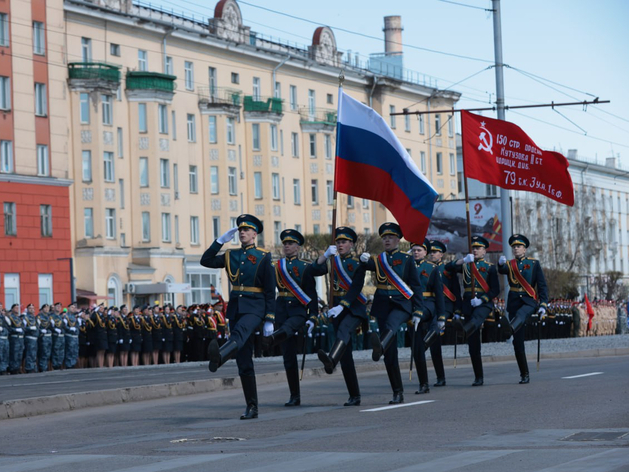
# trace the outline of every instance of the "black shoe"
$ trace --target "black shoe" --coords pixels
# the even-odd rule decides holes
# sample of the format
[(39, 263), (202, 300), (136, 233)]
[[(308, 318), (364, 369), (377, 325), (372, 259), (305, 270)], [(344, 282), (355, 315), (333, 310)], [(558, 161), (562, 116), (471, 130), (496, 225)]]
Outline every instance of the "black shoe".
[(373, 332), (372, 331), (370, 342), (373, 350), (372, 351), (372, 360), (375, 362), (379, 361), (382, 355), (383, 350), (382, 349), (382, 345), (379, 337), (377, 333)]
[(519, 384), (528, 384), (530, 381), (529, 373), (525, 375), (521, 376), (521, 378), (519, 382)]
[(247, 405), (247, 407), (245, 413), (239, 418), (242, 420), (246, 420), (258, 418), (258, 409), (256, 405)]
[(430, 392), (430, 390), (428, 384), (421, 384), (418, 391), (415, 392), (415, 394), (426, 394)]
[(389, 401), (389, 404), (400, 404), (404, 403), (404, 397), (403, 393), (394, 393), (393, 397), (391, 401)]
[(289, 401), (284, 404), (285, 407), (289, 407), (300, 406), (301, 402), (300, 401), (300, 396), (298, 395), (291, 395)]
[(361, 402), (361, 397), (359, 396), (352, 396), (354, 397), (349, 397), (348, 401), (344, 403), (344, 406), (360, 406)]
[(213, 339), (210, 343), (208, 347), (207, 354), (208, 354), (209, 362), (208, 367), (211, 372), (216, 372), (221, 363), (220, 354), (220, 348), (217, 340)]
[(484, 382), (483, 378), (477, 377), (472, 384), (472, 386), (482, 386)]
[(438, 379), (436, 383), (435, 382), (434, 387), (442, 387), (446, 386), (446, 380), (444, 379)]

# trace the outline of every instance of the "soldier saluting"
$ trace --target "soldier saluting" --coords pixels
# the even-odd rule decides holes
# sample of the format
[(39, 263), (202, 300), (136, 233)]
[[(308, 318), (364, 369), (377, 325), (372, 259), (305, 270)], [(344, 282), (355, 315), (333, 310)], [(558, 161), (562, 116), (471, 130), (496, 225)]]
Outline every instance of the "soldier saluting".
[[(212, 340), (208, 347), (209, 371), (214, 372), (229, 359), (235, 356), (247, 406), (245, 413), (239, 418), (244, 420), (258, 417), (258, 400), (253, 358), (253, 345), (250, 337), (264, 320), (270, 322), (264, 326), (264, 335), (273, 334), (273, 324), (275, 317), (275, 298), (276, 280), (270, 252), (255, 246), (257, 235), (263, 231), (263, 223), (253, 215), (243, 214), (237, 218), (237, 227), (231, 229), (217, 239), (205, 252), (200, 261), (202, 266), (210, 268), (225, 268), (232, 286), (227, 311), (227, 318), (233, 322), (230, 339), (220, 348), (217, 339)], [(220, 255), (218, 253), (224, 244), (232, 239), (237, 231), (241, 245), (239, 249), (226, 251)]]
[(525, 331), (523, 327), (529, 317), (537, 312), (541, 321), (547, 309), (548, 293), (546, 282), (541, 266), (538, 260), (526, 257), (526, 251), (530, 244), (529, 240), (524, 235), (514, 234), (508, 239), (515, 259), (507, 260), (504, 255), (499, 258), (498, 273), (507, 274), (510, 287), (507, 302), (507, 310), (512, 329), (514, 350), (521, 377), (519, 384), (529, 384), (529, 373), (524, 344)]

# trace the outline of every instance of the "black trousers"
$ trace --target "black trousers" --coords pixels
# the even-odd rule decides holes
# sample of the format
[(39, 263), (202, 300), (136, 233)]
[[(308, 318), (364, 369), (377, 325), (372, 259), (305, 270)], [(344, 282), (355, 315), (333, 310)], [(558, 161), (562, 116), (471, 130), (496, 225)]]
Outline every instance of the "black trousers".
[[(409, 321), (411, 317), (409, 313), (403, 310), (395, 308), (385, 317), (378, 317), (377, 319), (381, 338), (387, 330), (393, 332), (395, 336), (397, 336), (397, 332), (401, 324)], [(399, 371), (397, 340), (395, 337), (389, 348), (384, 354), (384, 362), (386, 366), (396, 366)]]
[(300, 316), (293, 316), (284, 319), (277, 331), (282, 331), (286, 333), (287, 339), (280, 344), (280, 346), (283, 358), (284, 367), (287, 372), (290, 369), (298, 369), (297, 348), (298, 341), (295, 335), (296, 332), (303, 328), (307, 318)]
[(241, 314), (235, 322), (231, 332), (230, 341), (234, 341), (237, 345), (238, 349), (236, 360), (240, 376), (255, 377), (255, 373), (253, 359), (253, 344), (252, 335), (259, 327), (262, 321), (259, 316), (252, 314)]
[(344, 309), (342, 313), (335, 319), (333, 319), (333, 324), (336, 334), (336, 339), (342, 341), (346, 344), (346, 348), (340, 360), (341, 369), (343, 374), (347, 389), (350, 397), (356, 397), (360, 396), (360, 392), (355, 365), (352, 352), (353, 352), (352, 334), (362, 322), (362, 318), (353, 315), (350, 310)]

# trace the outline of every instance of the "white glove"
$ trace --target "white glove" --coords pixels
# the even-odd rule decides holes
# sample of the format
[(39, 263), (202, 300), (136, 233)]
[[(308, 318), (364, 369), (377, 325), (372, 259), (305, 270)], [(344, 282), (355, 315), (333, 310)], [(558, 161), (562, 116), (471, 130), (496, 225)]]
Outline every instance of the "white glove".
[(132, 339), (130, 339), (129, 342), (130, 345), (132, 343)]
[(505, 264), (507, 260), (505, 256), (503, 254), (501, 257), (500, 255), (499, 261), (499, 265), (503, 265)]
[(472, 307), (477, 307), (481, 305), (483, 303), (482, 300), (476, 297), (474, 297), (470, 302)]
[(307, 330), (308, 328), (307, 333), (310, 338), (312, 336), (312, 332), (315, 326), (314, 322), (310, 320), (309, 320), (306, 322)]
[(76, 327), (71, 327), (68, 329), (72, 332), (76, 332)]
[(24, 332), (23, 331), (23, 329), (21, 328), (17, 328), (16, 327), (15, 332), (20, 333)]
[(370, 258), (370, 254), (366, 252), (365, 252), (360, 255), (360, 261), (364, 263), (368, 262), (369, 258)]
[(238, 227), (234, 227), (229, 230), (222, 235), (218, 238), (217, 237), (217, 242), (221, 244), (224, 244), (233, 239), (234, 234), (238, 231)]
[[(165, 342), (165, 338), (162, 338), (162, 342)], [(121, 342), (122, 344), (122, 341)]]
[(336, 305), (338, 306), (335, 306), (328, 311), (328, 317), (331, 318), (335, 318), (342, 312), (344, 307), (340, 305)]
[(47, 332), (47, 330), (46, 329), (42, 329), (39, 331), (43, 334), (46, 334)]
[(460, 320), (461, 316), (458, 314), (454, 314), (453, 317), (454, 320)]
[(67, 318), (63, 318), (63, 321), (66, 326), (67, 326), (68, 322), (68, 319)]
[(414, 315), (412, 319), (413, 325), (414, 325), (414, 329), (417, 330), (418, 326), (421, 322), (421, 317), (416, 315)]
[(123, 344), (123, 340), (121, 339), (119, 340), (118, 341), (119, 344)]
[(474, 255), (472, 254), (467, 254), (463, 259), (464, 263), (470, 263), (474, 262)]
[(273, 335), (274, 327), (273, 323), (269, 321), (265, 321), (263, 328), (263, 335), (266, 337), (271, 335), (272, 333)]
[(336, 246), (337, 245), (330, 245), (326, 250), (324, 253), (324, 257), (328, 258), (336, 255), (338, 250)]
[(55, 332), (58, 334), (61, 334), (61, 329), (57, 328), (55, 328)]
[(445, 321), (438, 321), (438, 327), (440, 332), (443, 333), (445, 329)]
[(545, 315), (546, 311), (547, 310), (543, 307), (540, 307), (538, 311), (538, 314), (541, 320)]

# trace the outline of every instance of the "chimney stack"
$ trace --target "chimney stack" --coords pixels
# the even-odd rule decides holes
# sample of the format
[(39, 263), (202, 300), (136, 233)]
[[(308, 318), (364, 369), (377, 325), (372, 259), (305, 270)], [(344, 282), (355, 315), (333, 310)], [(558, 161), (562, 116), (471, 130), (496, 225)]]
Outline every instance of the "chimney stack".
[(383, 30), (385, 34), (385, 53), (387, 56), (392, 55), (400, 55), (403, 53), (402, 46), (402, 29), (401, 16), (386, 16), (384, 19), (385, 26)]

